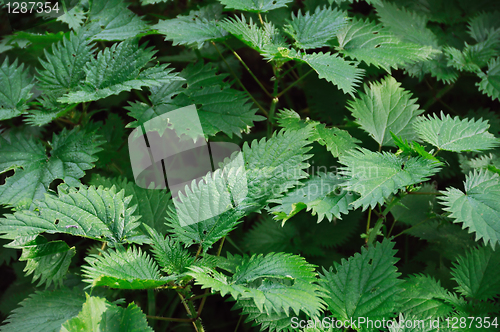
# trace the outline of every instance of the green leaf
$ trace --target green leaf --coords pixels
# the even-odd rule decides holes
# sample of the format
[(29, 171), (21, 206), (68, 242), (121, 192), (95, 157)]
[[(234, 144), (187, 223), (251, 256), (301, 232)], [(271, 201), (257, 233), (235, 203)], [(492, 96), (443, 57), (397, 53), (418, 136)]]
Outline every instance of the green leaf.
[[(191, 105), (198, 105), (197, 110), (198, 116), (205, 135), (212, 136), (222, 131), (230, 137), (234, 134), (238, 136), (249, 127), (253, 126), (254, 122), (266, 119), (256, 114), (257, 109), (253, 108), (247, 96), (244, 92), (233, 89), (224, 80), (227, 74), (219, 74), (212, 64), (205, 64), (198, 62), (197, 64), (188, 66), (178, 75), (186, 81), (175, 81), (170, 84), (159, 87), (152, 87), (150, 98), (152, 106), (141, 103), (134, 103), (127, 107), (130, 116), (138, 120), (127, 125), (127, 127), (136, 127), (158, 116), (179, 108)], [(178, 135), (187, 135), (196, 139), (196, 135), (188, 118), (185, 122), (171, 123)], [(181, 86), (186, 83), (186, 88)]]
[(57, 285), (62, 286), (62, 282), (67, 272), (69, 266), (71, 262), (71, 258), (75, 255), (76, 251), (74, 247), (70, 248), (64, 241), (54, 241), (48, 242), (43, 236), (38, 236), (35, 240), (28, 242), (23, 248), (22, 254), (19, 260), (22, 261), (27, 261), (25, 269), (26, 275), (29, 275), (33, 273), (33, 282), (40, 279), (37, 287), (46, 282), (46, 287), (50, 286), (52, 282)]
[(2, 332), (22, 332), (45, 331), (59, 331), (63, 323), (69, 319), (78, 315), (85, 300), (82, 292), (77, 288), (70, 289), (64, 288), (51, 291), (39, 291), (31, 295), (20, 303), (20, 307), (15, 308), (6, 320), (7, 324), (2, 326)]
[[(394, 243), (384, 238), (384, 242), (373, 245), (369, 245), (367, 249), (362, 247), (360, 252), (347, 260), (343, 259), (340, 265), (335, 264), (335, 271), (331, 268), (321, 276), (320, 283), (330, 294), (323, 296), (334, 317), (340, 320), (357, 320), (361, 317), (375, 321), (390, 318), (393, 314), (397, 307), (397, 300), (402, 289), (401, 285), (403, 280), (398, 279), (399, 274), (395, 265), (398, 260), (395, 256)], [(368, 331), (365, 325), (360, 327), (360, 331)]]
[(231, 161), (226, 163), (227, 169), (222, 172), (220, 168), (213, 173), (208, 173), (199, 183), (193, 182), (186, 192), (179, 196), (179, 200), (176, 204), (176, 211), (173, 210), (167, 224), (172, 228), (171, 235), (188, 246), (200, 244), (204, 251), (208, 250), (214, 243), (234, 229), (244, 215), (259, 211), (273, 200), (278, 198), (288, 190), (300, 183), (300, 179), (308, 176), (303, 170), (309, 166), (305, 161), (311, 156), (306, 154), (309, 149), (307, 140), (311, 131), (306, 128), (300, 130), (283, 131), (276, 133), (269, 139), (254, 140), (250, 145), (244, 143), (242, 151), (244, 165), (242, 169), (241, 154), (234, 155)]
[(448, 64), (461, 71), (463, 70), (471, 72), (480, 72), (481, 68), (485, 67), (490, 59), (500, 54), (500, 28), (486, 40), (473, 45), (466, 44), (462, 51), (460, 51), (453, 47), (447, 46), (445, 49), (446, 55), (449, 59)]
[[(476, 243), (469, 233), (458, 225), (453, 223), (449, 218), (433, 215), (431, 215), (419, 220), (419, 224), (413, 224), (412, 227), (407, 229), (406, 233), (426, 241), (430, 244), (431, 256), (438, 252), (441, 257), (454, 261), (458, 255), (463, 253), (470, 248), (474, 247)], [(422, 214), (415, 213), (417, 216)], [(424, 222), (425, 219), (431, 219)]]
[(319, 78), (322, 78), (334, 84), (345, 93), (353, 94), (356, 88), (359, 84), (364, 73), (364, 69), (357, 68), (357, 65), (353, 62), (347, 61), (335, 54), (326, 53), (318, 52), (320, 53), (304, 54), (297, 55), (294, 59), (306, 63), (318, 74)]
[(68, 11), (65, 7), (64, 10), (64, 14), (60, 15), (57, 19), (57, 21), (60, 21), (65, 23), (68, 24), (69, 28), (73, 30), (75, 30), (79, 28), (84, 22), (83, 22), (86, 18), (85, 13), (82, 7), (78, 4), (72, 8)]
[(245, 213), (237, 207), (246, 196), (246, 191), (244, 179), (245, 175), (242, 170), (233, 168), (226, 175), (219, 168), (213, 173), (209, 173), (199, 182), (193, 181), (190, 187), (186, 186), (186, 193), (179, 192), (179, 200), (175, 202), (175, 208), (171, 209), (170, 216), (167, 220), (167, 225), (171, 227), (172, 236), (176, 238), (187, 246), (198, 244), (202, 246), (204, 251), (208, 250), (212, 245), (235, 228)]
[(403, 41), (395, 35), (374, 22), (359, 20), (355, 19), (345, 27), (341, 29), (337, 35), (339, 42), (338, 51), (359, 61), (363, 61), (369, 65), (373, 65), (384, 69), (389, 72), (391, 68), (396, 69), (403, 66), (428, 59), (437, 52), (432, 47), (420, 45)]
[(471, 37), (475, 39), (478, 42), (486, 41), (489, 37), (495, 30), (500, 28), (500, 25), (498, 19), (499, 11), (494, 11), (492, 12), (484, 12), (480, 13), (469, 21), (468, 31)]
[(346, 166), (341, 169), (340, 173), (348, 177), (344, 185), (347, 190), (359, 193), (361, 197), (352, 203), (355, 208), (362, 206), (364, 211), (369, 207), (374, 208), (378, 203), (382, 204), (385, 199), (410, 185), (426, 181), (439, 170), (439, 165), (430, 160), (419, 158), (403, 158), (386, 152), (378, 153), (362, 148), (358, 150), (351, 151), (349, 155), (339, 157), (339, 162)]
[(395, 4), (388, 2), (384, 2), (384, 3), (376, 6), (377, 14), (382, 24), (391, 32), (403, 39), (404, 41), (420, 45), (425, 45), (430, 46), (435, 49), (439, 49), (437, 37), (427, 26), (428, 18), (418, 13), (409, 11), (405, 7), (399, 8)]
[(146, 228), (152, 241), (153, 250), (152, 251), (155, 258), (158, 263), (167, 274), (182, 274), (188, 271), (187, 269), (195, 263), (195, 259), (185, 248), (181, 247), (180, 243), (176, 242), (171, 238), (160, 235), (157, 231), (147, 226)]
[(141, 249), (132, 246), (127, 249), (123, 248), (120, 244), (113, 249), (106, 251), (100, 251), (100, 255), (93, 254), (85, 258), (88, 265), (84, 265), (82, 269), (83, 273), (84, 281), (88, 283), (93, 287), (100, 286), (106, 286), (117, 289), (140, 289), (155, 288), (166, 283), (161, 277), (157, 264), (146, 252), (142, 252)]
[(247, 299), (241, 298), (234, 304), (233, 310), (242, 309), (241, 315), (249, 315), (245, 320), (246, 323), (257, 323), (261, 325), (261, 331), (267, 329), (271, 332), (275, 331), (279, 332), (283, 331), (290, 332), (296, 331), (297, 330), (292, 328), (292, 320), (288, 311), (286, 312), (282, 310), (278, 313), (274, 312), (274, 311), (267, 313), (266, 312), (262, 313), (256, 305), (253, 299)]
[(217, 21), (223, 20), (222, 5), (218, 4), (213, 4), (202, 7), (198, 10), (190, 11), (188, 15), (180, 15), (173, 19), (165, 20), (161, 20), (155, 25), (151, 27), (165, 36), (165, 40), (169, 40), (173, 41), (173, 45), (179, 45), (196, 46), (199, 50), (204, 46), (207, 41), (219, 40), (225, 37), (227, 33), (224, 29), (218, 26)]
[(37, 79), (39, 88), (55, 100), (62, 95), (75, 89), (85, 77), (84, 67), (91, 59), (93, 54), (92, 49), (92, 44), (87, 40), (88, 36), (82, 29), (76, 34), (72, 32), (69, 36), (56, 44), (52, 44), (52, 52), (50, 53), (45, 50), (45, 54), (46, 60), (39, 60), (43, 68), (42, 70), (37, 69), (38, 73)]
[(412, 141), (411, 143), (404, 139), (395, 135), (391, 131), (391, 135), (394, 142), (399, 149), (397, 155), (401, 154), (404, 156), (421, 157), (426, 159), (431, 160), (437, 163), (441, 163), (441, 161), (430, 153), (426, 151), (424, 147), (416, 142)]
[(169, 73), (173, 70), (164, 64), (148, 68), (144, 68), (153, 57), (154, 53), (151, 48), (139, 47), (138, 43), (138, 39), (128, 39), (102, 51), (98, 54), (96, 59), (92, 58), (90, 62), (86, 63), (84, 70), (86, 74), (85, 82), (79, 86), (79, 91), (71, 91), (57, 100), (64, 103), (79, 103), (97, 100), (126, 91), (130, 91), (133, 89), (141, 89), (142, 87), (159, 86), (163, 84), (167, 84), (180, 79), (174, 74)]
[(191, 266), (189, 274), (196, 279), (195, 284), (220, 292), (222, 297), (229, 293), (237, 300), (251, 298), (261, 313), (286, 312), (291, 309), (297, 316), (301, 310), (312, 317), (317, 316), (324, 305), (319, 296), (322, 290), (319, 286), (315, 284), (316, 278), (313, 266), (309, 264), (300, 256), (282, 253), (272, 253), (265, 256), (260, 255), (249, 257), (245, 256), (241, 262), (236, 268), (236, 272), (232, 276), (228, 277), (212, 269)]
[(431, 184), (427, 183), (412, 195), (405, 195), (400, 201), (398, 205), (392, 207), (390, 211), (394, 218), (394, 220), (401, 221), (410, 225), (415, 225), (429, 218), (433, 213), (436, 214), (439, 212), (436, 199), (436, 195), (438, 194), (436, 187)]
[(335, 219), (331, 222), (314, 223), (308, 215), (303, 213), (295, 217), (293, 222), (289, 222), (284, 225), (272, 219), (271, 215), (265, 215), (263, 219), (255, 223), (253, 228), (245, 232), (242, 248), (252, 253), (261, 253), (265, 254), (273, 252), (285, 252), (301, 254), (307, 257), (325, 257), (324, 249), (329, 248), (338, 247), (351, 240), (358, 227), (361, 215), (361, 211), (352, 211), (341, 220)]
[(96, 160), (95, 154), (101, 150), (99, 147), (102, 143), (97, 136), (92, 133), (88, 133), (76, 127), (70, 131), (64, 129), (58, 134), (54, 134), (50, 145), (51, 149), (48, 158), (46, 150), (40, 143), (22, 133), (8, 135), (7, 139), (0, 137), (0, 173), (15, 169), (15, 174), (7, 179), (4, 185), (0, 186), (0, 203), (12, 206), (18, 209), (29, 208), (34, 199), (42, 199), (54, 180), (60, 179), (72, 186), (80, 186), (80, 179), (85, 175), (85, 171), (93, 168)]
[[(101, 169), (118, 171), (118, 173), (125, 172), (117, 165), (122, 165), (123, 161), (128, 163), (129, 158), (129, 154), (123, 143), (127, 139), (126, 134), (127, 134), (124, 123), (120, 115), (113, 113), (109, 113), (104, 123), (100, 121), (92, 122), (87, 124), (87, 128), (90, 129), (95, 130), (96, 134), (99, 135), (103, 138), (104, 142), (102, 146), (103, 150), (97, 154), (98, 160), (96, 163), (96, 167)], [(126, 171), (128, 167), (124, 167)]]
[(64, 233), (104, 241), (111, 245), (118, 243), (137, 241), (141, 238), (133, 238), (138, 234), (136, 229), (139, 225), (138, 218), (132, 215), (136, 207), (129, 207), (131, 197), (124, 197), (124, 191), (116, 193), (115, 188), (108, 189), (91, 187), (87, 188), (83, 187), (78, 190), (71, 188), (67, 191), (63, 186), (58, 186), (59, 196), (45, 194), (45, 201), (34, 201), (34, 211), (25, 210), (19, 211), (0, 220), (0, 233), (3, 233), (2, 238), (13, 240), (17, 240), (43, 233)]
[(266, 0), (220, 0), (220, 2), (228, 8), (233, 9), (251, 12), (268, 12), (268, 11), (283, 7), (286, 7), (288, 3), (293, 0), (276, 0), (272, 1)]
[(488, 63), (488, 69), (485, 73), (481, 72), (477, 74), (481, 78), (481, 82), (475, 84), (479, 87), (479, 90), (485, 94), (493, 100), (500, 99), (500, 56), (495, 59), (491, 59)]
[(124, 190), (126, 196), (130, 196), (131, 198), (129, 206), (137, 206), (135, 210), (134, 215), (141, 218), (141, 222), (155, 229), (163, 234), (166, 230), (165, 219), (168, 215), (168, 208), (171, 204), (171, 194), (164, 190), (145, 189), (138, 186), (133, 182), (129, 182), (124, 178), (105, 178), (95, 173), (89, 183), (96, 186), (103, 186), (106, 188), (116, 187), (117, 192), (118, 191)]
[(17, 58), (10, 66), (8, 57), (7, 56), (0, 67), (0, 120), (4, 120), (16, 117), (24, 113), (28, 106), (25, 104), (32, 95), (30, 92), (34, 85), (27, 69), (24, 68), (24, 64), (18, 65)]
[(498, 221), (500, 217), (500, 207), (498, 203), (500, 199), (500, 175), (482, 170), (479, 171), (475, 170), (466, 176), (465, 187), (465, 193), (458, 189), (450, 187), (443, 192), (444, 196), (440, 197), (441, 203), (445, 206), (444, 210), (451, 212), (450, 216), (455, 223), (463, 223), (463, 228), (469, 228), (469, 233), (476, 232), (476, 241), (483, 239), (485, 244), (491, 243), (492, 248), (498, 242), (500, 242), (500, 225)]
[(279, 198), (284, 193), (293, 187), (300, 184), (299, 180), (309, 177), (304, 170), (310, 165), (305, 162), (311, 156), (306, 154), (310, 150), (308, 138), (312, 132), (306, 128), (299, 130), (294, 130), (275, 132), (270, 139), (255, 140), (249, 145), (245, 142), (242, 150), (244, 154), (245, 164), (247, 175), (248, 193), (247, 198), (249, 203), (254, 205), (253, 211), (258, 211), (271, 200)]
[(292, 12), (292, 20), (287, 22), (289, 23), (284, 26), (284, 31), (288, 33), (295, 41), (294, 45), (300, 49), (311, 49), (329, 46), (329, 41), (334, 38), (337, 31), (347, 23), (347, 13), (335, 9), (318, 6), (313, 14), (306, 12), (304, 16), (300, 10), (295, 16)]
[(95, 1), (91, 2), (89, 17), (89, 21), (94, 25), (100, 29), (96, 34), (92, 36), (92, 40), (99, 40), (110, 41), (125, 40), (129, 38), (133, 38), (147, 30), (148, 26), (141, 18), (127, 8), (128, 4), (121, 0), (104, 0), (100, 1)]
[(300, 235), (296, 226), (295, 223), (287, 223), (283, 225), (276, 221), (274, 221), (270, 215), (266, 215), (265, 217), (255, 223), (252, 229), (246, 231), (242, 242), (245, 249), (252, 253), (260, 253), (267, 254), (273, 252), (294, 252), (294, 244), (291, 240), (299, 237)]
[(419, 319), (424, 319), (430, 317), (446, 317), (454, 308), (448, 303), (447, 303), (441, 294), (449, 293), (440, 285), (440, 282), (427, 275), (414, 275), (407, 278), (402, 286), (404, 290), (400, 295), (400, 312), (404, 313), (408, 315), (412, 315)]
[(459, 156), (460, 162), (460, 166), (464, 174), (468, 174), (471, 170), (475, 169), (480, 170), (478, 169), (483, 169), (491, 171), (500, 174), (500, 159), (497, 154), (490, 153), (490, 154), (480, 156), (476, 158), (468, 159), (463, 156)]
[(391, 132), (408, 140), (414, 140), (416, 136), (413, 125), (417, 117), (423, 112), (416, 103), (416, 99), (410, 99), (412, 94), (400, 87), (400, 83), (396, 81), (393, 77), (388, 76), (379, 83), (372, 83), (364, 86), (365, 93), (359, 92), (360, 97), (348, 102), (348, 107), (356, 121), (380, 146), (395, 144), (391, 136)]
[(130, 303), (127, 308), (122, 308), (107, 301), (106, 299), (87, 295), (87, 298), (80, 313), (75, 317), (65, 322), (60, 331), (63, 332), (78, 332), (82, 331), (105, 332), (135, 332), (137, 331), (154, 332), (148, 325), (145, 314), (141, 310), (135, 303)]
[(220, 23), (220, 26), (248, 46), (261, 53), (265, 60), (271, 60), (277, 58), (287, 58), (290, 51), (289, 49), (289, 45), (279, 30), (270, 22), (264, 22), (263, 26), (261, 27), (254, 23), (252, 18), (250, 17), (247, 24), (247, 20), (245, 16), (241, 15), (241, 18), (237, 16), (233, 18), (227, 18)]
[(500, 145), (500, 141), (492, 134), (488, 132), (489, 125), (488, 121), (480, 119), (476, 121), (473, 119), (461, 119), (457, 116), (453, 118), (441, 112), (441, 119), (435, 114), (427, 118), (423, 116), (418, 118), (414, 124), (415, 130), (421, 139), (435, 146), (440, 150), (444, 150), (456, 152), (469, 151), (479, 151), (491, 149)]
[(360, 141), (353, 137), (346, 131), (335, 127), (327, 128), (325, 124), (321, 124), (320, 122), (311, 120), (308, 118), (301, 120), (299, 114), (292, 110), (284, 109), (279, 111), (277, 117), (279, 126), (289, 130), (296, 130), (307, 127), (311, 128), (311, 135), (308, 140), (312, 142), (316, 141), (327, 148), (327, 150), (331, 152), (334, 157), (338, 157), (355, 148)]
[(346, 181), (341, 176), (337, 176), (333, 173), (323, 173), (311, 177), (305, 181), (303, 186), (297, 188), (289, 192), (282, 198), (275, 202), (280, 204), (274, 207), (270, 211), (276, 215), (275, 219), (280, 220), (284, 223), (296, 214), (305, 208), (308, 211), (312, 210), (312, 215), (318, 215), (318, 222), (320, 222), (326, 217), (331, 222), (333, 217), (341, 219), (341, 214), (347, 214), (352, 207), (351, 203), (357, 199), (356, 195), (351, 192), (344, 191), (341, 185)]
[(479, 247), (468, 251), (465, 256), (459, 256), (451, 271), (453, 278), (458, 284), (457, 290), (464, 296), (473, 298), (479, 300), (492, 300), (500, 295), (500, 279), (497, 277), (500, 273), (500, 252), (489, 247)]

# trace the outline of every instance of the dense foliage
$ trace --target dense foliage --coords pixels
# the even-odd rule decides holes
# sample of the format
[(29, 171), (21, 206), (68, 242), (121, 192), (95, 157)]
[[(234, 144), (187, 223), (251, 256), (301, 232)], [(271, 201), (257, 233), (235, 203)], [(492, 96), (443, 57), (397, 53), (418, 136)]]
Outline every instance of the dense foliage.
[[(2, 331), (272, 331), (495, 331), (499, 330), (500, 260), (500, 4), (497, 0), (303, 0), (223, 0), (215, 1), (145, 0), (129, 2), (118, 0), (63, 0), (41, 13), (12, 13), (15, 1), (0, 0), (4, 32), (0, 45), (0, 246)], [(240, 157), (245, 165), (226, 174), (217, 169), (194, 182), (177, 198), (166, 189), (146, 189), (135, 183), (127, 142), (130, 134), (154, 118), (194, 104), (207, 141), (233, 142), (242, 148), (218, 166), (227, 167)], [(180, 139), (194, 139), (191, 119), (170, 122)], [(200, 222), (182, 223), (188, 218), (204, 216)], [(425, 326), (406, 324), (419, 319)]]

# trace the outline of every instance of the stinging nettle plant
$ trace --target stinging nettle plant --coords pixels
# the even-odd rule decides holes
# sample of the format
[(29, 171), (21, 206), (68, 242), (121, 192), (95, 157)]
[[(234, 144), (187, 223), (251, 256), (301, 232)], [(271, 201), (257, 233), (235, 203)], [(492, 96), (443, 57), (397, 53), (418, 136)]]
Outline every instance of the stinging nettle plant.
[[(278, 331), (498, 331), (500, 275), (500, 5), (499, 1), (319, 0), (222, 0), (218, 1), (120, 0), (62, 0), (59, 15), (33, 14), (25, 16), (27, 28), (3, 34), (0, 45), (0, 268), (5, 276), (0, 304), (3, 322), (0, 331)], [(236, 188), (245, 177), (247, 192), (220, 214), (187, 226), (181, 222), (168, 189), (145, 189), (135, 183), (127, 143), (128, 134), (155, 118), (194, 104), (207, 141), (230, 141), (242, 147), (220, 166), (242, 156), (246, 167), (233, 174)], [(215, 210), (225, 187), (224, 172), (213, 171), (187, 187), (176, 207), (188, 216)], [(424, 321), (424, 327), (325, 324), (334, 321)], [(193, 139), (192, 118), (170, 123), (180, 139)], [(16, 14), (4, 14), (12, 22)]]

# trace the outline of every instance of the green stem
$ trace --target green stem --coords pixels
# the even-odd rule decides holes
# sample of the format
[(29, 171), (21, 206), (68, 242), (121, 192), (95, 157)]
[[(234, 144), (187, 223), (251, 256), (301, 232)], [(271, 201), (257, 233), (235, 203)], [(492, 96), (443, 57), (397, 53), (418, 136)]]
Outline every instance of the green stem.
[(267, 129), (268, 127), (268, 137), (270, 137), (273, 131), (274, 115), (276, 108), (277, 104), (279, 101), (278, 91), (279, 85), (279, 78), (277, 74), (278, 71), (275, 65), (273, 64), (274, 81), (273, 92), (273, 98), (271, 102), (268, 118)]
[(229, 236), (226, 236), (226, 240), (236, 249), (242, 254), (245, 254), (245, 252), (238, 246), (236, 244)]
[(370, 230), (369, 236), (367, 238), (366, 244), (368, 245), (372, 244), (375, 239), (376, 239), (377, 234), (382, 226), (384, 218), (379, 218), (376, 223), (374, 227)]
[(239, 55), (239, 54), (232, 49), (227, 43), (224, 43), (224, 44), (235, 56), (240, 62), (247, 71), (252, 77), (255, 81), (260, 87), (267, 96), (271, 98), (273, 97), (262, 84), (243, 60)]
[(151, 102), (143, 95), (139, 91), (134, 89), (135, 90), (133, 90), (135, 94), (141, 101), (150, 106), (151, 106)]
[[(450, 84), (445, 87), (436, 93), (433, 98), (428, 101), (423, 107), (424, 110), (426, 110), (431, 106), (437, 101), (441, 103), (451, 111), (456, 114), (456, 113), (453, 109), (443, 102), (441, 100), (442, 97), (453, 88), (454, 84)], [(430, 89), (434, 91), (432, 86), (426, 81), (426, 82)]]
[(219, 245), (218, 251), (217, 252), (217, 256), (220, 256), (221, 252), (223, 246), (225, 241), (225, 237), (224, 236), (221, 240), (220, 244)]
[(272, 133), (273, 129), (273, 119), (277, 103), (278, 103), (279, 99), (276, 97), (277, 98), (273, 98), (269, 112), (268, 119), (268, 137), (270, 137)]
[(280, 97), (290, 89), (295, 86), (295, 85), (301, 81), (308, 75), (315, 70), (312, 69), (307, 72), (307, 73), (302, 76), (297, 80), (291, 84), (285, 89), (278, 94), (277, 96), (278, 98)]
[[(149, 289), (147, 290), (148, 308), (148, 315), (152, 317), (155, 317), (156, 307), (156, 300), (155, 296), (154, 289)], [(152, 325), (153, 325), (154, 328), (154, 322)]]
[(293, 66), (292, 66), (287, 62), (286, 64), (288, 65), (289, 69), (282, 73), (281, 76), (282, 77), (284, 77), (289, 74), (293, 74), (293, 79), (297, 80), (298, 79), (299, 79), (298, 75), (296, 74), (294, 70), (298, 65), (298, 63)]
[(195, 320), (191, 319), (176, 318), (170, 317), (164, 317), (147, 315), (146, 317), (149, 319), (166, 321), (181, 322), (192, 322)]
[(439, 192), (410, 192), (407, 194), (412, 195), (433, 195), (440, 196), (445, 195)]
[[(366, 228), (366, 234), (368, 235), (370, 230), (371, 217), (372, 211), (371, 207), (370, 206), (368, 213), (367, 223)], [(368, 236), (367, 237), (365, 241), (365, 243), (368, 243)]]
[(264, 26), (264, 23), (260, 12), (259, 11), (258, 16), (259, 20), (262, 26)]
[(56, 115), (58, 118), (63, 116), (75, 108), (78, 104), (72, 104), (68, 106), (63, 110)]
[[(378, 232), (382, 226), (383, 225), (383, 221), (386, 220), (386, 216), (390, 211), (405, 195), (401, 195), (403, 196), (394, 197), (392, 200), (379, 215), (379, 217), (374, 227), (370, 231), (370, 222), (372, 210), (370, 207), (367, 224), (367, 229), (366, 231), (368, 235), (366, 242), (367, 245), (371, 244), (375, 239)], [(391, 230), (392, 232), (392, 227)]]
[(216, 45), (214, 41), (212, 43), (220, 56), (228, 68), (232, 75), (238, 83), (242, 89), (243, 89), (256, 105), (263, 114), (267, 117), (268, 115), (267, 111), (261, 106), (253, 96), (245, 87), (229, 65)]
[(387, 238), (389, 238), (391, 233), (392, 233), (394, 227), (397, 221), (396, 219), (395, 219), (387, 235)]
[(189, 301), (193, 301), (199, 299), (203, 299), (201, 298), (208, 297), (213, 295), (215, 294), (211, 294), (205, 293), (204, 294), (191, 297), (192, 298), (186, 299)]
[(204, 332), (204, 330), (203, 326), (201, 322), (200, 316), (202, 308), (203, 308), (204, 300), (206, 300), (206, 297), (204, 298), (203, 299), (199, 309), (197, 313), (192, 302), (187, 302), (190, 309), (192, 313), (196, 313), (196, 318), (193, 322), (194, 327), (197, 332)]
[(425, 219), (421, 222), (411, 227), (404, 230), (398, 234), (394, 236), (394, 238), (399, 237), (399, 236), (404, 234), (408, 231), (422, 224), (430, 219), (431, 218), (427, 218)]
[(195, 259), (197, 259), (201, 253), (202, 249), (202, 245), (199, 245), (197, 252), (195, 256)]
[(238, 332), (237, 331), (241, 323), (243, 316), (241, 315), (234, 330), (234, 332)]
[(195, 329), (198, 332), (204, 331), (203, 327), (201, 326), (201, 322), (199, 322), (199, 316), (195, 314), (194, 306), (193, 306), (191, 302), (188, 303), (185, 298), (181, 293), (179, 290), (177, 293), (178, 294), (185, 309), (188, 314), (191, 318), (190, 322), (192, 322)]

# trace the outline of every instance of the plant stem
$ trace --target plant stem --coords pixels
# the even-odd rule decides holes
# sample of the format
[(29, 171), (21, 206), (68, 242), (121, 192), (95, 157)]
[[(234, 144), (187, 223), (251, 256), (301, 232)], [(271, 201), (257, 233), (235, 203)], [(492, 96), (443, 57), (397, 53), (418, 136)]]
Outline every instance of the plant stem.
[(135, 90), (133, 90), (135, 94), (141, 101), (150, 106), (151, 106), (151, 102), (141, 93), (137, 90), (133, 89)]
[(97, 254), (100, 256), (102, 255), (102, 251), (104, 251), (107, 245), (107, 242), (103, 242), (102, 246), (101, 247), (101, 251)]
[(259, 11), (258, 16), (259, 20), (262, 26), (264, 25), (264, 23), (260, 12)]
[(195, 311), (195, 309), (192, 302), (187, 302), (188, 305), (191, 311), (191, 312), (195, 313), (196, 312), (196, 317), (194, 321), (193, 322), (193, 326), (194, 326), (196, 331), (199, 332), (204, 332), (204, 330), (203, 326), (201, 322), (200, 315), (203, 308), (204, 302), (205, 299), (206, 301), (206, 296), (202, 301), (199, 308), (198, 312)]
[[(435, 94), (432, 99), (429, 100), (423, 107), (424, 110), (426, 110), (431, 106), (437, 101), (439, 102), (449, 110), (455, 114), (457, 114), (455, 110), (454, 110), (440, 99), (453, 88), (454, 84), (451, 84), (446, 86)], [(434, 91), (433, 87), (426, 80), (425, 82), (432, 91)]]
[(195, 260), (196, 259), (198, 258), (200, 254), (202, 249), (202, 245), (199, 245), (197, 252), (195, 256)]
[(149, 319), (160, 320), (165, 321), (182, 322), (193, 322), (194, 320), (189, 318), (189, 319), (180, 318), (164, 317), (147, 315), (146, 317)]
[(223, 246), (225, 241), (225, 237), (224, 236), (221, 240), (220, 244), (219, 245), (218, 251), (217, 252), (217, 256), (220, 256), (221, 252)]
[(193, 301), (198, 299), (202, 299), (202, 298), (211, 296), (214, 294), (209, 294), (205, 293), (200, 295), (199, 295), (191, 297), (192, 298), (187, 299), (187, 301)]
[(69, 112), (70, 111), (74, 109), (78, 104), (72, 104), (68, 106), (63, 110), (56, 115), (57, 118), (59, 118), (63, 116)]
[(253, 96), (245, 87), (229, 65), (216, 45), (214, 41), (212, 43), (220, 56), (228, 68), (232, 75), (238, 83), (242, 89), (243, 89), (256, 105), (265, 116), (267, 117), (268, 115), (267, 111), (261, 106)]
[(410, 192), (406, 194), (413, 195), (433, 195), (440, 196), (445, 195), (439, 192)]
[(255, 81), (260, 87), (267, 96), (271, 98), (273, 97), (262, 84), (250, 69), (239, 55), (239, 54), (232, 49), (227, 43), (224, 43), (224, 44), (235, 56), (240, 62), (247, 71), (252, 77)]
[(240, 316), (240, 317), (234, 330), (234, 332), (238, 332), (237, 331), (241, 323), (243, 316)]
[(368, 213), (367, 223), (366, 227), (366, 231), (367, 237), (365, 241), (365, 243), (368, 243), (368, 236), (370, 228), (371, 218), (372, 210), (370, 206)]
[(392, 233), (394, 227), (397, 221), (396, 219), (395, 219), (387, 235), (387, 238), (389, 238), (391, 233)]
[(228, 237), (230, 236), (226, 236), (226, 240), (236, 249), (242, 254), (245, 254), (245, 252), (238, 246), (236, 244), (231, 238)]
[(398, 234), (393, 237), (395, 238), (406, 233), (408, 231), (422, 224), (430, 219), (431, 218), (427, 218), (425, 219), (421, 222), (411, 227), (404, 230)]
[(275, 64), (273, 64), (274, 83), (273, 90), (273, 94), (272, 96), (273, 98), (271, 102), (270, 109), (268, 117), (267, 130), (268, 128), (268, 137), (270, 137), (272, 133), (273, 129), (274, 115), (277, 103), (279, 102), (279, 98), (278, 93), (279, 83), (278, 70)]
[(308, 75), (315, 70), (312, 69), (307, 72), (307, 73), (302, 76), (297, 80), (291, 84), (285, 89), (278, 94), (277, 96), (278, 98), (280, 97), (290, 89), (302, 80)]
[(297, 63), (293, 66), (288, 63), (290, 62), (286, 62), (286, 66), (287, 65), (289, 66), (289, 70), (288, 70), (281, 76), (284, 77), (284, 75), (289, 73), (290, 71), (291, 73), (295, 78), (295, 79), (299, 79), (299, 77), (295, 71), (294, 69), (297, 67), (298, 63)]
[[(154, 289), (149, 289), (147, 290), (148, 308), (148, 315), (153, 317), (155, 316), (156, 308), (156, 300), (155, 296)], [(154, 325), (154, 324), (155, 323), (151, 324)]]
[(182, 303), (191, 319), (190, 321), (192, 322), (194, 327), (197, 332), (204, 332), (204, 329), (199, 318), (199, 314), (198, 312), (195, 316), (195, 312), (194, 307), (192, 303), (187, 301), (186, 300), (179, 290), (178, 292), (177, 292), (180, 298)]

